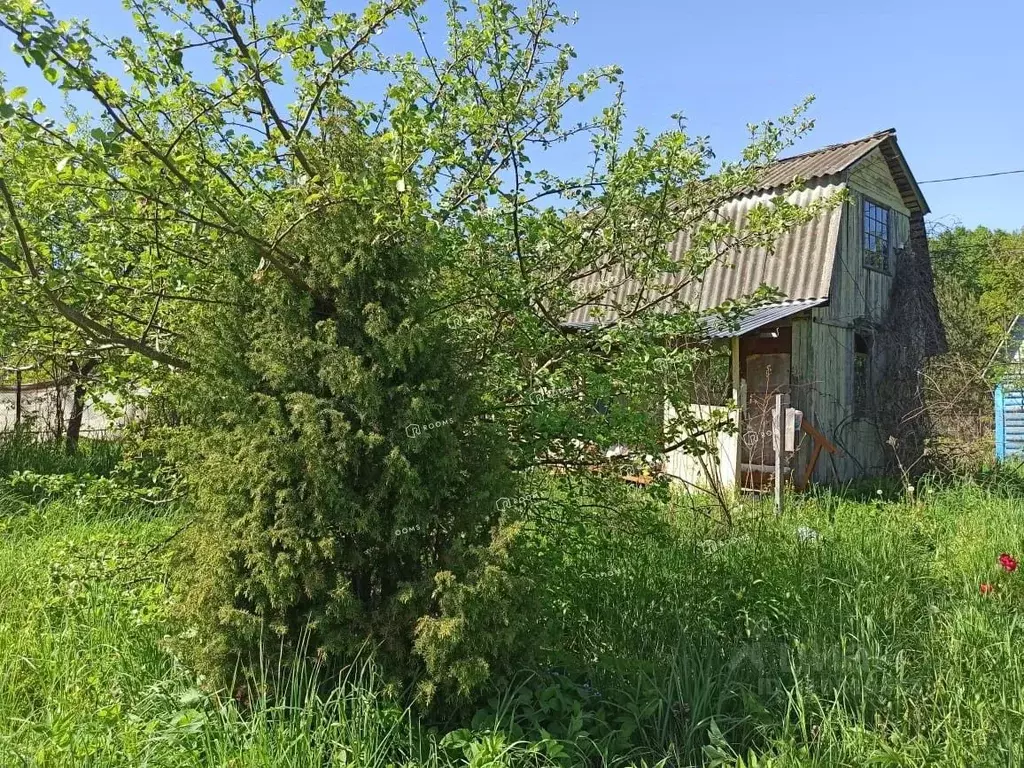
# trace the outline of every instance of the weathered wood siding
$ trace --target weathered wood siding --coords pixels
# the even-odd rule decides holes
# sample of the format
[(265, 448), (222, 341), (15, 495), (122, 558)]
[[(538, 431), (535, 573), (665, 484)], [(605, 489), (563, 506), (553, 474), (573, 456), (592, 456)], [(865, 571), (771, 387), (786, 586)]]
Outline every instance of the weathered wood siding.
[[(849, 200), (845, 203), (841, 221), (829, 305), (812, 310), (810, 330), (802, 330), (802, 343), (810, 346), (801, 353), (797, 353), (797, 342), (794, 336), (794, 355), (802, 355), (801, 376), (805, 377), (802, 387), (809, 391), (802, 396), (813, 423), (836, 443), (842, 453), (833, 459), (825, 457), (816, 468), (814, 479), (819, 482), (836, 479), (842, 481), (879, 472), (884, 463), (883, 438), (869, 419), (853, 418), (854, 327), (860, 324), (881, 324), (887, 311), (897, 251), (909, 242), (909, 214), (881, 152), (876, 149), (851, 169), (848, 180)], [(891, 238), (893, 245), (889, 274), (865, 266), (863, 254), (863, 202), (865, 197), (890, 209)]]
[[(795, 316), (792, 321), (791, 342), (791, 406), (809, 416), (814, 413), (814, 400), (816, 385), (816, 378), (814, 370), (814, 349), (812, 341), (813, 325), (810, 313)], [(809, 459), (812, 448), (809, 440), (803, 439), (799, 451), (793, 460), (794, 477), (802, 477)]]
[(863, 249), (863, 226), (862, 205), (865, 197), (892, 209), (893, 244), (898, 249), (909, 242), (909, 213), (879, 151), (875, 149), (851, 170), (848, 185), (849, 199), (845, 204), (841, 221), (829, 305), (816, 311), (817, 316), (834, 323), (846, 325), (860, 319), (880, 322), (886, 310), (892, 284), (892, 276), (864, 266)]

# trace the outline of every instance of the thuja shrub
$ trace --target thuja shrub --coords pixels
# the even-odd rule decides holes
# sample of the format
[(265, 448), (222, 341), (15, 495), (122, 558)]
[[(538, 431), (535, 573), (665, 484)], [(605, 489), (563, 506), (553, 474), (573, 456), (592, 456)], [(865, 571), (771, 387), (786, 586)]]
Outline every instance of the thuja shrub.
[(185, 422), (174, 453), (183, 467), (197, 515), (181, 570), (180, 595), (191, 651), (197, 663), (226, 677), (240, 661), (243, 667), (259, 657), (260, 649), (287, 647), (286, 658), (302, 645), (339, 665), (370, 651), (397, 677), (432, 676), (465, 691), (484, 678), (502, 640), (466, 642), (473, 594), (484, 594), (489, 604), (517, 591), (508, 578), (497, 576), (507, 555), (508, 535), (495, 536), (502, 524), (501, 498), (513, 495), (506, 446), (484, 414), (483, 387), (441, 323), (435, 321), (429, 281), (437, 247), (413, 190), (401, 188), (374, 159), (373, 142), (352, 132), (321, 161), (348, 180), (326, 205), (322, 200), (296, 213), (284, 245), (302, 263), (301, 287), (278, 273), (262, 273), (256, 255), (239, 257), (235, 274), (216, 290), (227, 299), (205, 307), (192, 349), (202, 374), (186, 376), (179, 393)]

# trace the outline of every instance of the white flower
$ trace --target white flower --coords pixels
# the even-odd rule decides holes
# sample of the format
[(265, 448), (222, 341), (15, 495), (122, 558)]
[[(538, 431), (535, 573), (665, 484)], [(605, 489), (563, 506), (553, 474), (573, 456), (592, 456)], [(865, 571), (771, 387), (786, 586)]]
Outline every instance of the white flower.
[(820, 539), (820, 534), (815, 530), (806, 526), (801, 526), (796, 530), (798, 538), (802, 541), (816, 541)]

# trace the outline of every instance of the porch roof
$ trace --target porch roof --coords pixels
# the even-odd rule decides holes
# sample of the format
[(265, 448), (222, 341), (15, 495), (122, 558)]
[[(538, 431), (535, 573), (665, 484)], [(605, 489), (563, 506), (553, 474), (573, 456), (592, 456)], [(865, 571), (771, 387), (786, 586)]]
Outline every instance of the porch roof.
[(714, 339), (730, 338), (744, 335), (765, 326), (773, 324), (802, 311), (824, 304), (828, 299), (805, 299), (779, 302), (761, 307), (744, 316), (735, 327), (730, 327), (717, 318), (708, 318), (706, 328), (708, 337)]

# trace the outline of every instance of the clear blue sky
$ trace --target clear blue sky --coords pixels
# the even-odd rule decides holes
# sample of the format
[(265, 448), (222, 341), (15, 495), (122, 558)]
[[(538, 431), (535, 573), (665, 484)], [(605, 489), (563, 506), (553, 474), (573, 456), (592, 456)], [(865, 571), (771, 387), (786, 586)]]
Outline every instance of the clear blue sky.
[[(802, 0), (767, 2), (744, 0), (562, 0), (563, 10), (578, 11), (581, 22), (567, 33), (584, 67), (615, 63), (624, 67), (631, 121), (656, 129), (669, 126), (668, 115), (682, 110), (695, 133), (710, 135), (719, 158), (733, 157), (744, 144), (746, 124), (777, 116), (811, 93), (818, 98), (811, 111), (818, 125), (797, 151), (852, 139), (892, 126), (918, 180), (924, 180), (1024, 168), (1024, 4), (1018, 0), (894, 0), (888, 3), (842, 3)], [(936, 221), (1016, 229), (1024, 226), (1024, 174), (923, 186)], [(52, 4), (59, 15), (87, 15), (99, 31), (122, 35), (130, 30), (119, 0), (57, 1)], [(10, 52), (6, 39), (0, 49), (0, 68), (8, 73), (8, 83), (39, 84)], [(334, 1), (332, 8), (353, 8), (357, 3)], [(282, 9), (283, 0), (272, 0), (267, 10)]]
[[(809, 93), (818, 97), (811, 110), (817, 125), (800, 149), (845, 141), (893, 126), (917, 180), (923, 180), (1024, 168), (1024, 4), (1018, 0), (896, 0), (868, 3), (815, 2), (811, 0), (757, 1), (576, 0), (581, 22), (572, 34), (583, 62), (611, 59), (624, 67), (633, 114), (652, 125), (678, 108), (690, 117), (694, 130), (711, 135), (720, 157), (737, 152), (745, 137), (744, 124), (777, 115)], [(1024, 174), (923, 186), (935, 219), (1014, 229), (1024, 226)]]

